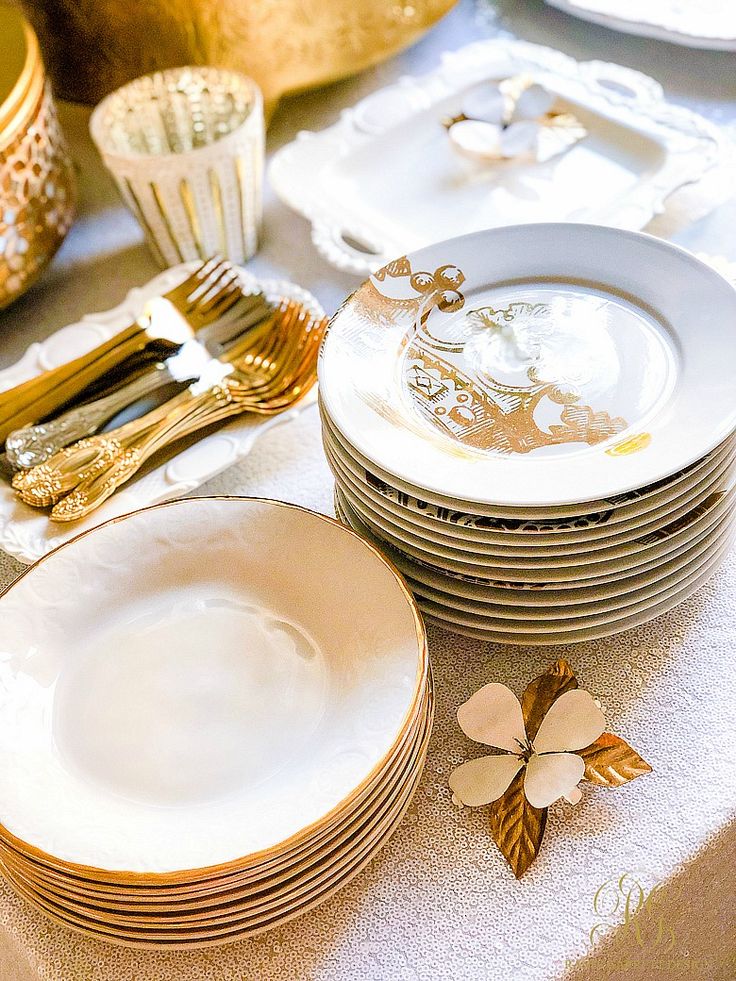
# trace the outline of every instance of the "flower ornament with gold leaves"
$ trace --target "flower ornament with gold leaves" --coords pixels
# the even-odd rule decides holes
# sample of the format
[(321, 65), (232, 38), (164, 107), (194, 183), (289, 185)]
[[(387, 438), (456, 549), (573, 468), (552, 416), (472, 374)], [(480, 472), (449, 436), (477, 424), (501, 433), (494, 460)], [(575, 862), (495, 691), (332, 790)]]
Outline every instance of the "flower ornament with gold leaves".
[(652, 769), (624, 740), (605, 731), (605, 718), (600, 706), (590, 693), (578, 687), (570, 665), (560, 660), (527, 687), (521, 701), (507, 686), (497, 683), (486, 684), (458, 709), (457, 718), (462, 731), (470, 738), (499, 752), (468, 761), (454, 770), (448, 780), (456, 802), (472, 807), (493, 805), (490, 830), (517, 877), (522, 876), (536, 856), (545, 830), (547, 809), (560, 798), (577, 805), (582, 796), (579, 784), (584, 779), (609, 787), (620, 785)]
[(522, 156), (531, 156), (541, 163), (569, 148), (583, 138), (587, 132), (580, 120), (569, 111), (556, 108), (557, 96), (527, 74), (479, 85), (467, 92), (459, 114), (444, 120), (452, 146), (460, 153), (472, 159), (482, 161), (510, 159)]

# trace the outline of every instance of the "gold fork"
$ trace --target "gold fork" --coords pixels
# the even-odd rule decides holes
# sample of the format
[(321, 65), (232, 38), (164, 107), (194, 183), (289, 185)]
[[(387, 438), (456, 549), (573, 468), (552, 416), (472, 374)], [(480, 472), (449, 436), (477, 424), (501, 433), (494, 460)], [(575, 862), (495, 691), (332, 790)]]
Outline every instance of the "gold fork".
[[(191, 388), (197, 386), (201, 379), (197, 383), (145, 414), (114, 430), (77, 441), (54, 454), (46, 462), (15, 474), (12, 479), (12, 485), (26, 504), (38, 507), (48, 507), (79, 484), (85, 477), (110, 465), (116, 453), (143, 436), (155, 424), (164, 420), (170, 412), (190, 402)], [(243, 360), (243, 365), (257, 369), (275, 347), (281, 332), (287, 329), (298, 308), (298, 304), (287, 302), (277, 308), (255, 328), (234, 343), (221, 358), (220, 372), (230, 362)], [(213, 372), (219, 363), (213, 358), (209, 370), (209, 381), (213, 384)]]
[(12, 431), (45, 418), (80, 394), (89, 384), (144, 348), (154, 339), (160, 339), (178, 346), (199, 330), (219, 318), (237, 302), (242, 293), (237, 270), (226, 260), (215, 258), (205, 262), (186, 279), (163, 296), (149, 300), (137, 321), (82, 356), (33, 378), (0, 394), (0, 447)]
[(96, 508), (139, 470), (143, 463), (162, 448), (189, 434), (246, 411), (267, 415), (284, 411), (306, 395), (316, 380), (317, 354), (328, 322), (324, 318), (317, 320), (297, 304), (289, 301), (276, 315), (275, 322), (260, 329), (261, 343), (252, 337), (244, 341), (240, 351), (228, 351), (228, 362), (221, 362), (214, 377), (204, 378), (164, 405), (118, 430), (76, 444), (59, 453), (45, 464), (15, 476), (14, 485), (26, 503), (43, 507), (55, 504), (50, 517), (56, 521), (73, 521), (85, 516)]

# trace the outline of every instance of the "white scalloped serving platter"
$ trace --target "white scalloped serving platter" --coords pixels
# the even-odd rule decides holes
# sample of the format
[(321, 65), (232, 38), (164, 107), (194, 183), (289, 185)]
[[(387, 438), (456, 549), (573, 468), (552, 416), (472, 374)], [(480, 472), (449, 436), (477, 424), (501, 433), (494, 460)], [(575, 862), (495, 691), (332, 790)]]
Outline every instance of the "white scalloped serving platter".
[(736, 4), (731, 0), (625, 0), (545, 0), (549, 4), (564, 12), (596, 24), (630, 34), (653, 38), (689, 47), (732, 51), (736, 51)]
[[(300, 404), (287, 412), (265, 419), (250, 415), (238, 417), (220, 430), (189, 446), (172, 458), (124, 487), (87, 519), (67, 525), (50, 523), (46, 512), (31, 508), (19, 501), (7, 482), (0, 478), (0, 548), (25, 564), (34, 562), (63, 542), (113, 517), (153, 504), (183, 496), (248, 455), (257, 438), (273, 427), (294, 418), (317, 400), (315, 391)], [(137, 317), (147, 299), (167, 292), (199, 264), (194, 262), (171, 267), (144, 285), (131, 290), (121, 304), (107, 311), (87, 315), (78, 322), (64, 327), (42, 342), (32, 344), (16, 364), (0, 371), (0, 391), (10, 388), (41, 372), (79, 356), (110, 337)], [(272, 301), (287, 297), (301, 302), (317, 316), (324, 316), (324, 311), (312, 295), (293, 283), (276, 280), (259, 280), (241, 269), (241, 278), (245, 289), (260, 288)]]
[[(717, 128), (697, 114), (665, 102), (660, 85), (648, 76), (618, 65), (596, 61), (582, 63), (551, 49), (518, 41), (484, 40), (444, 55), (438, 69), (421, 77), (405, 77), (344, 110), (336, 124), (320, 132), (304, 132), (274, 155), (268, 173), (278, 197), (312, 222), (312, 240), (321, 254), (339, 269), (357, 274), (370, 273), (397, 256), (435, 242), (493, 226), (532, 221), (582, 221), (638, 230), (663, 209), (665, 199), (676, 189), (697, 180), (720, 160), (725, 148)], [(458, 113), (466, 92), (479, 83), (529, 72), (584, 121), (589, 135), (566, 152), (542, 164), (513, 160), (490, 164), (468, 161), (453, 151), (441, 119)]]

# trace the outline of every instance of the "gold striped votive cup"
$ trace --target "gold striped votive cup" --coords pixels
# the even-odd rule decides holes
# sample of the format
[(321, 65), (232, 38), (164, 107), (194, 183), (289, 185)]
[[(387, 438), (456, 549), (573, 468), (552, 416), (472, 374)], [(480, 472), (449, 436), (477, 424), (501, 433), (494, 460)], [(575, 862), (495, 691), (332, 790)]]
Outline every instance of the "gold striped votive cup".
[(256, 82), (237, 72), (205, 66), (174, 68), (138, 78), (107, 96), (95, 109), (90, 120), (90, 133), (124, 200), (139, 221), (156, 260), (164, 267), (218, 253), (240, 264), (256, 253), (262, 214), (262, 191), (264, 148), (263, 98)]

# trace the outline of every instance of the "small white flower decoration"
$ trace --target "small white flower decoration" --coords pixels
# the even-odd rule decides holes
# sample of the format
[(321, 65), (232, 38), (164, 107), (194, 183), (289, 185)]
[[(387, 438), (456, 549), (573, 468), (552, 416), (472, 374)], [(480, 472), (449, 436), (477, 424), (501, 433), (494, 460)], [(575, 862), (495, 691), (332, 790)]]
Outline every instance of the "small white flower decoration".
[(454, 147), (465, 156), (480, 160), (508, 159), (523, 155), (533, 155), (539, 160), (549, 159), (586, 135), (586, 130), (572, 113), (554, 111), (556, 96), (540, 84), (524, 75), (475, 87), (466, 94), (460, 115), (447, 121), (448, 133)]
[(475, 806), (489, 804), (488, 823), (490, 833), (517, 878), (522, 877), (536, 859), (544, 837), (549, 805), (562, 797), (574, 804), (582, 797), (577, 785), (582, 778), (593, 784), (614, 789), (651, 771), (651, 766), (621, 737), (603, 730), (604, 718), (599, 706), (589, 693), (580, 689), (571, 664), (559, 659), (526, 686), (520, 702), (504, 684), (487, 684), (458, 709), (459, 725), (470, 738), (500, 750), (500, 755), (486, 756), (459, 766), (448, 778), (455, 802)]
[(501, 755), (491, 755), (472, 760), (456, 768), (450, 776), (449, 783), (455, 798), (463, 804), (473, 807), (489, 804), (502, 797), (518, 772), (524, 768), (524, 794), (532, 807), (545, 808), (562, 797), (575, 805), (582, 796), (578, 784), (585, 774), (586, 761), (574, 751), (587, 748), (604, 733), (605, 719), (602, 711), (587, 691), (576, 689), (563, 693), (553, 702), (543, 719), (533, 740), (528, 739), (520, 701), (506, 685), (493, 683), (484, 686), (457, 710), (458, 721), (465, 734), (475, 741), (503, 751)]

